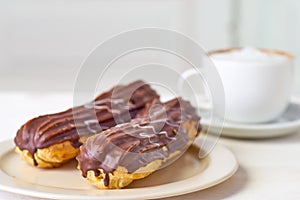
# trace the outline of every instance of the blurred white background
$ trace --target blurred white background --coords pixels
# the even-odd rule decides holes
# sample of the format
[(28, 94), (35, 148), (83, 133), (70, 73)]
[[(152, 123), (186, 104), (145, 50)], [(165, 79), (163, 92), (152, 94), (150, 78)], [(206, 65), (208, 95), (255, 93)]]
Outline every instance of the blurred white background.
[[(107, 38), (124, 31), (136, 28), (147, 27), (160, 27), (175, 30), (190, 36), (208, 50), (237, 46), (250, 46), (285, 50), (300, 58), (300, 42), (297, 36), (300, 35), (300, 0), (191, 0), (187, 1), (177, 0), (49, 0), (44, 1), (20, 0), (0, 1), (0, 91), (72, 91), (74, 82), (81, 63), (92, 49)], [(296, 62), (296, 68), (295, 77), (300, 77), (300, 65)], [(300, 93), (300, 80), (297, 79), (296, 93)]]

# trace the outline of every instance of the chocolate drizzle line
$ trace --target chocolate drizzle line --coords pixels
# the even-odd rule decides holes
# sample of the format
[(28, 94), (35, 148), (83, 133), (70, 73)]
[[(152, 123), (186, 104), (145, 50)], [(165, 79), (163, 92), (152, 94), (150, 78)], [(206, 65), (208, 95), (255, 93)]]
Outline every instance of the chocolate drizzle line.
[[(200, 122), (200, 118), (197, 114), (195, 109), (191, 106), (189, 102), (185, 101), (180, 98), (176, 98), (163, 104), (155, 100), (150, 104), (147, 105), (145, 109), (137, 114), (136, 118), (127, 123), (117, 125), (99, 134), (91, 136), (80, 148), (80, 152), (76, 158), (78, 161), (83, 177), (86, 177), (89, 170), (94, 171), (95, 176), (101, 175), (99, 169), (103, 169), (104, 185), (109, 186), (109, 173), (113, 174), (118, 166), (126, 168), (128, 173), (132, 173), (141, 167), (145, 166), (151, 162), (158, 159), (162, 160), (177, 150), (181, 151), (189, 145), (194, 138), (189, 138), (188, 131), (182, 124), (186, 122), (193, 122), (198, 135), (201, 130)], [(152, 109), (156, 107), (158, 109)]]
[[(32, 157), (36, 166), (38, 164), (34, 158), (34, 153), (39, 149), (45, 148), (55, 144), (58, 144), (69, 140), (76, 149), (82, 144), (79, 140), (82, 133), (85, 135), (91, 135), (116, 125), (114, 118), (115, 117), (119, 118), (126, 122), (130, 121), (131, 117), (134, 117), (139, 111), (144, 109), (146, 104), (159, 97), (155, 91), (150, 86), (144, 82), (139, 80), (126, 85), (119, 85), (104, 93), (95, 98), (92, 102), (76, 107), (67, 110), (59, 113), (40, 116), (30, 120), (19, 129), (14, 140), (16, 146), (23, 150), (28, 150)], [(96, 113), (96, 119), (93, 121), (93, 114)], [(76, 127), (75, 125), (74, 114), (76, 117)], [(129, 112), (130, 116), (125, 114)], [(90, 112), (94, 110), (96, 112)]]

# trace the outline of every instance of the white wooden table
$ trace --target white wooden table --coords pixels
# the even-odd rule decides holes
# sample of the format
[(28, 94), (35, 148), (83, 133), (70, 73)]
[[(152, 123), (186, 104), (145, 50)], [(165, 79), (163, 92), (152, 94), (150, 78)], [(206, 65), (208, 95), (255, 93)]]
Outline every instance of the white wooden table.
[[(259, 140), (247, 140), (222, 138), (218, 141), (232, 150), (236, 157), (240, 166), (236, 174), (230, 179), (225, 182), (211, 188), (201, 191), (181, 196), (169, 198), (172, 199), (251, 199), (300, 199), (300, 129), (298, 132), (285, 137)], [(72, 95), (69, 93), (53, 93), (35, 94), (13, 93), (0, 93), (0, 119), (1, 123), (0, 130), (0, 141), (14, 137), (17, 130), (24, 122), (33, 117), (43, 114), (60, 111), (69, 107), (72, 105)], [(36, 200), (36, 198), (9, 193), (0, 191), (0, 200), (5, 199)]]

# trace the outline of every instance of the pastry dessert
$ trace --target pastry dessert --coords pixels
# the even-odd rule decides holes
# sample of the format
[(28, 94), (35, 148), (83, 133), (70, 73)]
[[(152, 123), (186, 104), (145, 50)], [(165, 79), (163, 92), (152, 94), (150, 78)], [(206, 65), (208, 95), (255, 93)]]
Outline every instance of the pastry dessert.
[(86, 138), (116, 125), (120, 119), (120, 122), (127, 122), (137, 115), (137, 113), (144, 109), (146, 104), (154, 100), (159, 98), (156, 92), (147, 84), (142, 81), (136, 81), (127, 85), (122, 85), (116, 86), (110, 90), (100, 95), (91, 102), (81, 106), (75, 107), (59, 113), (40, 116), (30, 120), (19, 129), (14, 140), (16, 147), (16, 152), (20, 153), (22, 158), (29, 163), (37, 167), (48, 168), (56, 167), (73, 158), (79, 153), (79, 147)]
[(147, 104), (146, 109), (138, 113), (136, 117), (127, 123), (119, 124), (98, 134), (89, 137), (86, 141), (80, 148), (80, 152), (76, 158), (78, 161), (78, 167), (82, 172), (82, 176), (93, 184), (102, 189), (111, 189), (122, 188), (128, 185), (134, 180), (144, 178), (157, 170), (173, 158), (180, 156), (191, 144), (199, 133), (201, 129), (200, 122), (200, 118), (197, 114), (195, 108), (192, 107), (189, 102), (185, 101), (180, 98), (176, 98), (163, 104), (157, 101), (153, 100), (151, 104)]

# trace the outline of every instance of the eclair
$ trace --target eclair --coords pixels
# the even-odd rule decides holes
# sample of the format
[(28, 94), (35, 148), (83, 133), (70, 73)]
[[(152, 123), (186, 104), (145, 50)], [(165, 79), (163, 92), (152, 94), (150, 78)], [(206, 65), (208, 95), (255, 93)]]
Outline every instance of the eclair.
[[(92, 101), (86, 104), (69, 109), (63, 112), (41, 116), (31, 119), (18, 130), (14, 140), (16, 146), (15, 150), (20, 154), (23, 160), (35, 166), (43, 168), (50, 168), (57, 167), (78, 155), (79, 149), (85, 139), (90, 136), (112, 127), (119, 123), (128, 122), (144, 109), (146, 104), (151, 102), (155, 99), (159, 98), (158, 94), (147, 84), (142, 81), (136, 81), (126, 85), (119, 85), (106, 92), (101, 94)], [(93, 112), (95, 117), (90, 116)]]
[(82, 176), (92, 184), (102, 189), (117, 189), (125, 187), (130, 184), (133, 180), (144, 178), (156, 171), (168, 163), (172, 159), (179, 157), (193, 142), (195, 138), (201, 131), (200, 118), (197, 113), (195, 108), (187, 101), (185, 101), (180, 98), (176, 98), (165, 103), (154, 100), (149, 104), (147, 104), (146, 108), (137, 114), (136, 117), (129, 122), (120, 124), (92, 136), (88, 138), (80, 148), (80, 152), (76, 158), (78, 161), (78, 168), (82, 171)]

